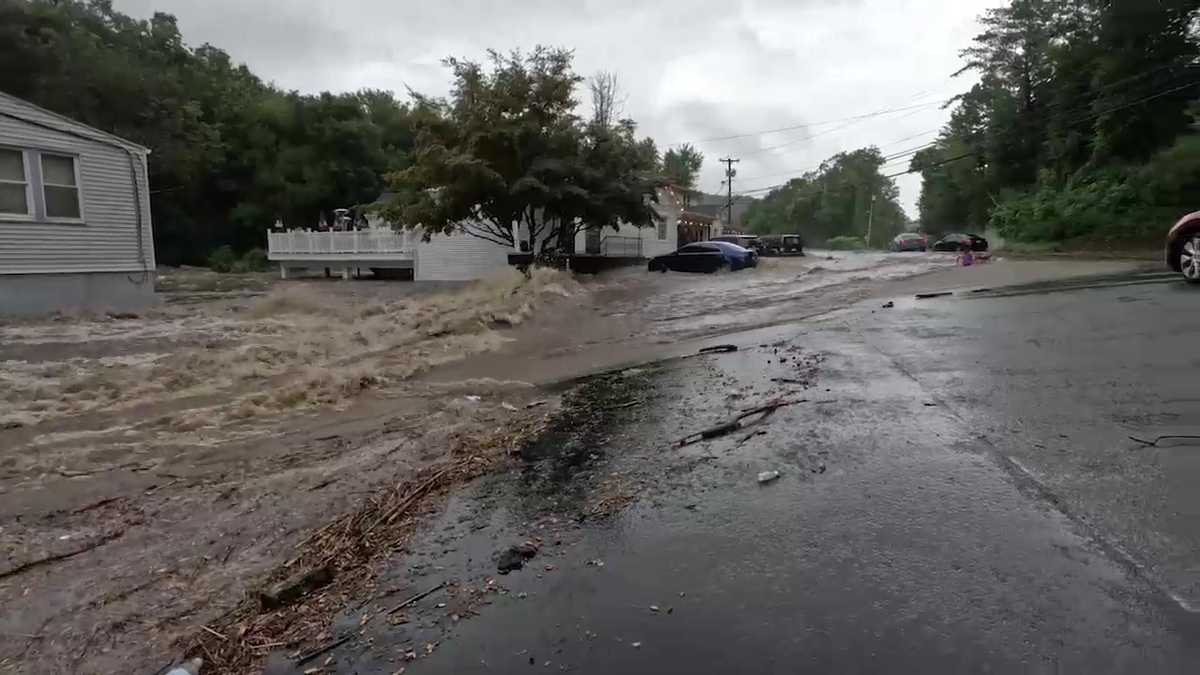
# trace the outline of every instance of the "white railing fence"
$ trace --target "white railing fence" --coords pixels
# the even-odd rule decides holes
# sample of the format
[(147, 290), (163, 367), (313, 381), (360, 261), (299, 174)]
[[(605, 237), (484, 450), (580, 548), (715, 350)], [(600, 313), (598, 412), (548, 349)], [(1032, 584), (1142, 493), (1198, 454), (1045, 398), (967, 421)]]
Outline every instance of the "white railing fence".
[(383, 229), (341, 232), (297, 230), (282, 232), (268, 232), (268, 254), (291, 254), (320, 255), (361, 254), (413, 255), (418, 235), (408, 232), (399, 232)]

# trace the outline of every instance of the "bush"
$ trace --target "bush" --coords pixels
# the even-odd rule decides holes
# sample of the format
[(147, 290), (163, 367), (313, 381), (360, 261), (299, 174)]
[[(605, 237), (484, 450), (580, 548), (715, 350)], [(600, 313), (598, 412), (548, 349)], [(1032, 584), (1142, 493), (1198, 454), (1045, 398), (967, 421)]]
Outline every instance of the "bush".
[(1185, 136), (1140, 167), (1099, 170), (1077, 175), (1059, 187), (1047, 180), (1031, 191), (1010, 193), (1003, 196), (991, 214), (990, 225), (1006, 238), (1024, 242), (1059, 242), (1078, 239), (1127, 242), (1155, 240), (1181, 215), (1194, 209), (1194, 187), (1200, 180), (1200, 136)]
[(841, 250), (854, 251), (863, 250), (867, 249), (865, 241), (862, 237), (848, 236), (834, 237), (828, 240), (826, 246), (832, 250)]
[(266, 253), (260, 248), (254, 248), (247, 251), (239, 258), (230, 246), (224, 245), (213, 251), (208, 258), (208, 265), (211, 270), (220, 273), (245, 273), (266, 271), (268, 264)]
[(211, 252), (207, 261), (209, 269), (219, 273), (227, 273), (232, 272), (234, 267), (239, 261), (231, 246), (224, 245)]
[(260, 248), (254, 248), (247, 251), (234, 265), (232, 271), (236, 273), (240, 273), (261, 272), (266, 270), (268, 265), (266, 253)]

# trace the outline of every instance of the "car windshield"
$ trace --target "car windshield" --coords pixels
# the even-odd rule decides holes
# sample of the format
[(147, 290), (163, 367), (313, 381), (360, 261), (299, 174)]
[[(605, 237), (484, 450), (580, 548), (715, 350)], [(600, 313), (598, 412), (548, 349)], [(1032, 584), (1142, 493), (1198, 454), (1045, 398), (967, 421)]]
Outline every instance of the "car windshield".
[(719, 250), (715, 245), (697, 244), (691, 244), (681, 248), (676, 252), (683, 253), (714, 252)]

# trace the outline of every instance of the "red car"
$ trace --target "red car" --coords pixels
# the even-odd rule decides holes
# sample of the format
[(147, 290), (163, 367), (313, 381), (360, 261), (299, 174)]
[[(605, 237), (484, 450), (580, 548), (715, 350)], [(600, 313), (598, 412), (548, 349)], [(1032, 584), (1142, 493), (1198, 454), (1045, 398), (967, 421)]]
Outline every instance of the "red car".
[(1174, 225), (1168, 234), (1165, 248), (1167, 265), (1172, 269), (1183, 274), (1184, 278), (1191, 283), (1200, 283), (1200, 211), (1185, 216)]

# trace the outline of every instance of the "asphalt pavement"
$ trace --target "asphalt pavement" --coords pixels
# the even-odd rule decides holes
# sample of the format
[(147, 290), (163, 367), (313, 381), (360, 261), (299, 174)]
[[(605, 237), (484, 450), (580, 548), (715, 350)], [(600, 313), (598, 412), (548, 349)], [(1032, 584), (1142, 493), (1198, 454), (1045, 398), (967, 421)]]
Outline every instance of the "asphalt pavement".
[[(1150, 448), (1127, 438), (1200, 432), (1197, 343), (1199, 290), (1160, 276), (1120, 276), (916, 300), (905, 294), (886, 310), (875, 300), (820, 318), (724, 337), (740, 351), (665, 362), (576, 382), (554, 427), (524, 451), (523, 470), (479, 482), (458, 495), (383, 582), (418, 590), (452, 580), (451, 592), (433, 594), (395, 621), (365, 623), (368, 638), (332, 652), (328, 669), (350, 673), (630, 672), (873, 673), (877, 672), (1188, 673), (1200, 665), (1200, 524), (1200, 449), (1175, 440)], [(750, 427), (683, 447), (675, 442), (765, 402), (791, 402)], [(496, 555), (528, 539), (540, 548), (523, 570), (498, 575)], [(780, 471), (779, 479), (760, 485), (762, 471)], [(363, 625), (352, 612), (345, 626)]]

